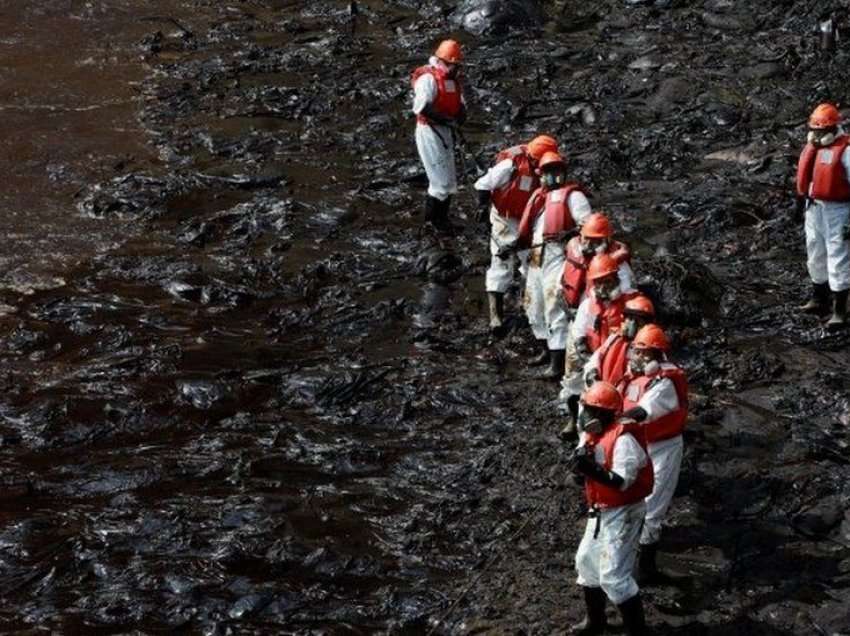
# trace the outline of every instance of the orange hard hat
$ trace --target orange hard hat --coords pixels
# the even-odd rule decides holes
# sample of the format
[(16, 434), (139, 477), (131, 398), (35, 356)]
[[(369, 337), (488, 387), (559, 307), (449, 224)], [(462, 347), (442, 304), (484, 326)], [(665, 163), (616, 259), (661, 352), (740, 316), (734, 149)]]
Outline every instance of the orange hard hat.
[(557, 141), (553, 137), (546, 135), (539, 135), (530, 141), (527, 145), (527, 153), (536, 161), (540, 161), (544, 154), (548, 152), (557, 153), (558, 149)]
[(434, 56), (445, 62), (452, 64), (460, 64), (463, 60), (463, 55), (460, 44), (456, 40), (448, 39), (441, 42), (435, 52)]
[(542, 156), (539, 162), (539, 169), (543, 169), (545, 167), (558, 165), (565, 168), (565, 162), (562, 156), (558, 152), (550, 151), (546, 151)]
[(648, 324), (641, 328), (637, 333), (632, 343), (632, 347), (636, 349), (658, 349), (664, 351), (669, 351), (670, 347), (669, 342), (663, 330), (658, 326), (654, 324)]
[(619, 393), (614, 386), (607, 382), (601, 381), (597, 381), (590, 386), (584, 393), (581, 398), (584, 405), (591, 406), (616, 412), (620, 411), (622, 407), (622, 399)]
[(587, 279), (592, 282), (599, 279), (618, 273), (619, 266), (616, 260), (606, 253), (595, 255), (589, 265), (587, 271)]
[(822, 103), (815, 108), (810, 117), (808, 124), (810, 129), (822, 129), (835, 127), (841, 122), (842, 118), (840, 113), (836, 107), (829, 103)]
[(587, 217), (581, 228), (581, 236), (587, 238), (610, 238), (613, 233), (610, 222), (606, 216), (602, 213), (596, 212)]
[(641, 294), (638, 294), (626, 301), (624, 308), (624, 313), (638, 314), (653, 317), (655, 316), (655, 312), (653, 304), (649, 298)]

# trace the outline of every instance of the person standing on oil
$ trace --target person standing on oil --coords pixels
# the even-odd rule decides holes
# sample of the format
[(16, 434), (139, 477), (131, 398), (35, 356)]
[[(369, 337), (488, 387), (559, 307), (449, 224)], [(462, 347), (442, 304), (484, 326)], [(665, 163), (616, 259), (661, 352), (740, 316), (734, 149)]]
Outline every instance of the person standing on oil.
[(621, 396), (612, 385), (601, 381), (594, 384), (581, 395), (582, 413), (580, 420), (584, 441), (574, 452), (570, 462), (571, 471), (584, 479), (586, 501), (589, 507), (589, 518), (575, 558), (578, 585), (583, 589), (586, 608), (586, 618), (572, 628), (570, 633), (585, 636), (606, 634), (607, 620), (605, 611), (606, 597), (620, 609), (626, 633), (632, 636), (643, 636), (646, 632), (642, 600), (633, 572), (646, 506), (645, 499), (653, 489), (653, 469), (647, 453), (643, 427), (637, 424), (620, 422), (617, 418), (622, 408)]
[[(639, 329), (655, 320), (655, 311), (652, 302), (643, 294), (637, 294), (625, 302), (623, 310), (623, 320), (620, 326), (610, 331), (606, 340), (592, 354), (578, 374), (580, 377), (578, 381), (571, 376), (565, 376), (559, 398), (567, 404), (567, 424), (561, 432), (562, 438), (573, 439), (577, 437), (578, 402), (581, 391), (598, 381), (604, 381), (616, 386), (628, 371), (628, 351), (631, 343)], [(568, 353), (571, 347), (568, 342)], [(570, 362), (568, 355), (568, 366)]]
[(411, 80), (414, 93), (413, 110), (417, 120), (415, 135), (417, 150), (427, 175), (429, 184), (425, 202), (425, 221), (444, 234), (453, 230), (447, 217), (452, 197), (457, 191), (457, 181), (454, 150), (455, 138), (455, 127), (463, 124), (466, 118), (466, 111), (459, 71), (463, 56), (460, 44), (454, 40), (448, 39), (441, 42), (428, 64), (421, 66), (414, 70)]
[(486, 274), (485, 284), (489, 302), (490, 327), (494, 332), (503, 328), (504, 314), (504, 296), (512, 282), (517, 265), (524, 277), (528, 252), (519, 252), (504, 259), (498, 257), (499, 247), (516, 242), (519, 222), (529, 199), (540, 183), (536, 169), (539, 161), (546, 152), (557, 152), (557, 141), (548, 135), (539, 135), (526, 144), (516, 145), (503, 150), (497, 154), (495, 164), (475, 182), (474, 187), (478, 194), (479, 207), (476, 219), (479, 223), (489, 221), (491, 237), (490, 245), (491, 261)]
[(561, 292), (561, 282), (565, 260), (565, 245), (592, 212), (584, 187), (578, 183), (567, 181), (566, 161), (557, 152), (545, 152), (539, 163), (541, 185), (529, 199), (518, 227), (516, 243), (501, 246), (497, 256), (504, 258), (518, 249), (530, 250), (523, 303), (535, 338), (542, 344), (541, 355), (532, 361), (531, 365), (547, 365), (537, 376), (542, 379), (559, 379), (564, 371), (565, 349), (569, 323)]
[(808, 273), (813, 283), (811, 299), (799, 308), (803, 312), (824, 316), (830, 312), (830, 291), (832, 303), (832, 314), (827, 323), (827, 329), (841, 329), (847, 324), (847, 300), (850, 287), (850, 248), (847, 243), (850, 238), (850, 189), (850, 154), (846, 150), (850, 139), (841, 128), (842, 117), (837, 108), (830, 103), (821, 103), (812, 113), (808, 122), (808, 138), (799, 158), (796, 179), (797, 206), (796, 211), (798, 219), (805, 214), (805, 230)]
[(643, 428), (654, 473), (654, 486), (646, 501), (646, 515), (640, 538), (640, 556), (638, 566), (638, 579), (639, 583), (662, 582), (668, 578), (657, 569), (656, 558), (663, 522), (678, 484), (683, 452), (683, 435), (688, 413), (688, 385), (685, 373), (681, 368), (665, 359), (670, 346), (664, 331), (656, 324), (648, 324), (638, 331), (630, 345), (628, 356), (628, 371), (616, 386), (623, 399), (623, 418), (637, 423)]

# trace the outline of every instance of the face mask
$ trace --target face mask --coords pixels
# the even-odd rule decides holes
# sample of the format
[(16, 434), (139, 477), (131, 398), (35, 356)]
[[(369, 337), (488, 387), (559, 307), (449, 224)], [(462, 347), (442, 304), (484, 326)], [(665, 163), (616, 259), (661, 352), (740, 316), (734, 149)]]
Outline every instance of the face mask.
[(622, 293), (618, 285), (612, 287), (600, 286), (597, 285), (594, 292), (595, 296), (600, 300), (607, 302), (613, 301), (620, 297), (621, 293)]
[(619, 280), (611, 276), (605, 278), (594, 283), (593, 288), (593, 293), (599, 300), (606, 301), (611, 300), (619, 296)]
[(631, 317), (625, 319), (622, 330), (622, 335), (628, 340), (632, 340), (635, 336), (637, 332), (638, 328), (636, 321)]
[(449, 78), (453, 78), (457, 76), (458, 69), (457, 65), (450, 64), (446, 64), (446, 74)]
[(628, 364), (630, 372), (635, 375), (644, 375), (648, 360), (642, 350), (632, 348), (629, 352)]
[(546, 188), (550, 190), (555, 189), (564, 182), (564, 177), (561, 173), (548, 172), (544, 172), (541, 176), (541, 184)]
[(628, 365), (631, 373), (635, 375), (643, 375), (650, 376), (656, 374), (660, 368), (660, 363), (656, 360), (646, 357), (646, 354), (633, 350), (630, 354)]
[(584, 408), (578, 418), (578, 427), (580, 431), (596, 435), (601, 434), (604, 428), (604, 425), (598, 414), (587, 408)]
[(581, 240), (581, 250), (583, 255), (590, 256), (603, 253), (607, 250), (608, 244), (606, 240), (599, 241), (591, 239), (589, 240)]
[(819, 147), (824, 147), (832, 145), (836, 138), (836, 133), (831, 131), (827, 132), (817, 130), (810, 130), (807, 136), (807, 141), (812, 144)]

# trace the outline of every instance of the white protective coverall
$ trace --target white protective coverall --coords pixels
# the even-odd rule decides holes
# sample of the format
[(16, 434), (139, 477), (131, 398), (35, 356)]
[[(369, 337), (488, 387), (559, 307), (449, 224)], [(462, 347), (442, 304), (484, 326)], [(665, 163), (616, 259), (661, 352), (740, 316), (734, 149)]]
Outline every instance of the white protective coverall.
[[(535, 221), (533, 232), (532, 244), (538, 246), (530, 251), (527, 274), (524, 304), (529, 323), (536, 339), (541, 340), (546, 339), (549, 350), (563, 350), (566, 346), (569, 321), (561, 289), (565, 255), (566, 240), (561, 242), (548, 242), (542, 246), (545, 213), (541, 212)], [(579, 191), (574, 191), (569, 194), (567, 203), (576, 227), (580, 227), (591, 213), (591, 206), (585, 195)], [(557, 190), (548, 196), (557, 196)]]
[[(672, 438), (648, 444), (648, 451), (653, 465), (654, 475), (654, 487), (652, 493), (646, 499), (646, 517), (640, 541), (642, 545), (657, 543), (660, 539), (662, 524), (677, 487), (683, 454), (683, 436), (679, 435)], [(638, 404), (648, 415), (642, 423), (646, 424), (678, 409), (679, 401), (673, 380), (664, 377), (648, 388)], [(630, 386), (624, 393), (628, 397)]]
[[(821, 284), (828, 282), (831, 290), (835, 292), (850, 289), (850, 247), (843, 235), (844, 228), (850, 220), (850, 202), (812, 200), (805, 212), (805, 231), (807, 255), (807, 266), (810, 277), (814, 283)], [(846, 174), (850, 175), (850, 148), (845, 148), (841, 158)]]
[[(592, 325), (593, 320), (590, 310), (590, 302), (586, 294), (582, 299), (569, 330), (566, 351), (565, 372), (559, 395), (560, 400), (566, 400), (572, 395), (580, 395), (584, 390), (583, 373), (589, 363), (581, 364), (574, 344), (577, 338), (583, 338)], [(628, 262), (621, 262), (618, 268), (618, 275), (621, 294), (635, 293), (633, 271)]]
[[(505, 293), (508, 289), (513, 279), (515, 268), (519, 265), (521, 275), (525, 277), (528, 255), (527, 250), (510, 254), (506, 259), (496, 257), (500, 246), (509, 245), (516, 241), (518, 234), (519, 219), (506, 218), (500, 215), (495, 207), (491, 205), (490, 213), (491, 231), (490, 251), (491, 255), (491, 262), (486, 274), (486, 292)], [(514, 165), (512, 159), (504, 159), (493, 166), (475, 182), (474, 186), (476, 190), (492, 192), (507, 185), (512, 177)]]
[[(457, 182), (454, 151), (454, 135), (450, 127), (436, 124), (426, 124), (417, 122), (415, 136), (417, 150), (429, 180), (428, 195), (443, 201), (457, 192)], [(414, 92), (413, 113), (418, 115), (425, 107), (437, 98), (437, 84), (432, 74), (424, 73), (414, 83)], [(432, 56), (428, 62), (432, 67), (445, 66), (438, 58)]]
[[(577, 583), (584, 587), (601, 587), (611, 601), (618, 605), (637, 595), (639, 588), (633, 576), (639, 538), (646, 508), (645, 502), (641, 501), (634, 504), (598, 510), (597, 516), (588, 518), (587, 525), (576, 555)], [(637, 478), (639, 470), (646, 465), (648, 458), (638, 442), (629, 434), (623, 434), (615, 441), (612, 470), (623, 478), (622, 490), (629, 488)], [(597, 463), (604, 466), (604, 451), (598, 445), (594, 450)]]

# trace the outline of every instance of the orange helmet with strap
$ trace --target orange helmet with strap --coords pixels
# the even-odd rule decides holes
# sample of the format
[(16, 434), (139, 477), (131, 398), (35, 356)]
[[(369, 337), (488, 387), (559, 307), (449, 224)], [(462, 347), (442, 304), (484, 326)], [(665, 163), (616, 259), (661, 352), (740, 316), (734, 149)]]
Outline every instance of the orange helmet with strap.
[(437, 58), (447, 63), (454, 64), (460, 64), (463, 60), (463, 55), (461, 46), (456, 40), (450, 39), (446, 39), (440, 43), (434, 54)]
[(619, 266), (616, 260), (607, 254), (603, 253), (593, 257), (588, 267), (587, 274), (588, 281), (592, 282), (618, 272)]
[(587, 217), (581, 228), (581, 236), (587, 238), (611, 238), (613, 231), (609, 219), (603, 213), (597, 212)]
[(637, 333), (632, 343), (632, 347), (636, 349), (655, 349), (667, 352), (670, 348), (669, 342), (663, 330), (658, 325), (650, 324), (641, 328)]
[(637, 294), (626, 301), (624, 308), (624, 314), (637, 314), (649, 317), (654, 317), (655, 313), (654, 306), (650, 299), (641, 294)]
[(611, 411), (618, 412), (622, 409), (622, 399), (619, 393), (613, 385), (603, 381), (597, 381), (588, 388), (581, 397), (582, 403), (586, 406), (591, 406)]
[(835, 127), (841, 122), (842, 118), (840, 113), (834, 105), (829, 103), (822, 103), (815, 108), (810, 117), (808, 124), (810, 129), (823, 129)]
[(539, 135), (530, 141), (527, 145), (527, 149), (528, 153), (534, 160), (539, 162), (546, 153), (551, 152), (557, 154), (558, 148), (557, 142), (553, 137), (546, 135)]

